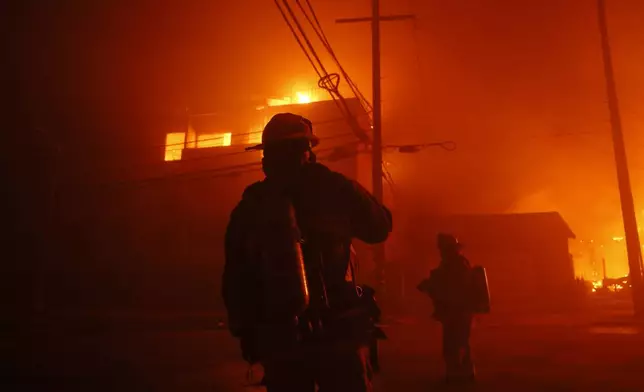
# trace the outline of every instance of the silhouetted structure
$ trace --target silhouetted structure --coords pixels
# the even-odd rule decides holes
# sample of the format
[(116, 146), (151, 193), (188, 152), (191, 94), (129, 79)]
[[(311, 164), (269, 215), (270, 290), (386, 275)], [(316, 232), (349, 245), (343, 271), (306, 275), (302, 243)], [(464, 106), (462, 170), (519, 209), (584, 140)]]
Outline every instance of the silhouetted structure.
[(568, 240), (576, 237), (558, 212), (538, 213), (485, 215), (456, 215), (448, 216), (416, 217), (412, 223), (417, 229), (409, 238), (409, 246), (418, 253), (419, 257), (408, 264), (407, 273), (411, 276), (426, 276), (429, 269), (438, 263), (431, 247), (426, 244), (439, 232), (448, 232), (456, 234), (464, 245), (464, 252), (473, 264), (487, 267), (492, 301), (492, 312), (528, 310), (554, 310), (567, 308), (575, 303), (575, 282), (574, 267), (568, 251)]
[[(80, 286), (86, 281), (95, 286), (100, 285), (101, 301), (86, 293), (82, 298), (89, 307), (104, 306), (112, 308), (158, 309), (185, 312), (210, 311), (220, 303), (218, 282), (223, 265), (223, 236), (229, 215), (247, 185), (264, 177), (260, 168), (261, 152), (243, 152), (252, 140), (245, 141), (251, 124), (257, 121), (260, 131), (263, 118), (274, 113), (289, 111), (305, 115), (313, 121), (315, 132), (322, 140), (316, 151), (321, 162), (351, 178), (357, 178), (357, 154), (360, 148), (355, 137), (332, 100), (307, 104), (273, 107), (257, 110), (253, 107), (238, 113), (232, 111), (213, 119), (194, 121), (193, 127), (204, 134), (227, 131), (232, 133), (232, 145), (224, 147), (185, 149), (181, 160), (164, 162), (163, 146), (159, 146), (151, 164), (133, 165), (127, 169), (96, 178), (101, 185), (92, 197), (84, 200), (84, 217), (69, 224), (73, 242), (66, 253), (68, 258), (93, 267), (100, 276), (94, 277), (86, 271), (69, 280)], [(348, 101), (358, 118), (368, 130), (368, 117), (356, 99)], [(66, 300), (70, 305), (81, 297)], [(108, 298), (103, 293), (115, 293)], [(234, 118), (245, 114), (245, 119)]]

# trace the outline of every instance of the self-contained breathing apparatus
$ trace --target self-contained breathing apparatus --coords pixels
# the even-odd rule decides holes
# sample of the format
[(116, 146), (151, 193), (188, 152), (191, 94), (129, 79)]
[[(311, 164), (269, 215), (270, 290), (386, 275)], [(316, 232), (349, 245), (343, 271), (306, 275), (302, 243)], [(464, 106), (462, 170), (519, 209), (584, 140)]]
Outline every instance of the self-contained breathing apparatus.
[(304, 239), (298, 225), (295, 210), (291, 199), (282, 191), (267, 189), (258, 212), (254, 234), (247, 246), (252, 259), (256, 261), (257, 284), (261, 287), (257, 298), (259, 313), (254, 329), (259, 352), (265, 352), (271, 348), (296, 343), (309, 335), (321, 333), (322, 323), (321, 317), (326, 303), (326, 288), (321, 272), (321, 266), (313, 265), (315, 260), (310, 260), (305, 264), (303, 250)]
[[(368, 339), (374, 330), (377, 317), (371, 314), (366, 303), (371, 306), (375, 303), (370, 295), (362, 295), (362, 289), (356, 285), (354, 278), (351, 282), (346, 282), (346, 303), (339, 309), (331, 306), (327, 292), (327, 283), (324, 277), (324, 259), (322, 249), (317, 249), (318, 244), (308, 241), (299, 228), (296, 213), (291, 199), (283, 192), (274, 192), (263, 199), (263, 206), (255, 228), (255, 237), (249, 245), (249, 250), (255, 257), (259, 264), (256, 269), (262, 295), (257, 299), (260, 303), (261, 314), (255, 327), (257, 339), (253, 342), (257, 345), (259, 357), (273, 350), (282, 348), (286, 345), (337, 337), (350, 338), (363, 335)], [(353, 276), (353, 259), (350, 264)]]
[(251, 252), (257, 252), (259, 256), (257, 270), (260, 282), (262, 286), (261, 310), (262, 314), (259, 319), (266, 324), (293, 322), (308, 308), (310, 302), (309, 285), (302, 252), (302, 237), (296, 221), (294, 208), (290, 200), (282, 195), (272, 195), (262, 209), (260, 214), (258, 227), (256, 227), (256, 237)]

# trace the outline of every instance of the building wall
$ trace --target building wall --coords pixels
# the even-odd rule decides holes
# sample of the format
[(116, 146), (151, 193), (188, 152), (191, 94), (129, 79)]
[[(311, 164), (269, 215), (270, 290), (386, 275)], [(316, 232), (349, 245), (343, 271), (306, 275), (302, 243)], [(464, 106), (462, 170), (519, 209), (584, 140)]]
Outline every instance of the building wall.
[(576, 304), (575, 278), (572, 262), (569, 256), (567, 235), (556, 228), (557, 222), (548, 230), (528, 224), (513, 229), (502, 221), (496, 225), (492, 223), (477, 224), (474, 218), (468, 224), (460, 225), (450, 224), (447, 218), (442, 224), (427, 218), (417, 217), (406, 226), (397, 228), (408, 234), (402, 240), (405, 244), (405, 257), (400, 260), (405, 276), (409, 277), (406, 292), (406, 301), (421, 309), (426, 308), (426, 298), (422, 297), (415, 289), (420, 280), (428, 276), (431, 269), (439, 265), (439, 257), (435, 242), (436, 233), (443, 231), (456, 234), (464, 245), (464, 254), (473, 264), (486, 266), (495, 312), (546, 311), (566, 310)]
[[(38, 273), (38, 298), (42, 300), (42, 307), (57, 307), (82, 308), (92, 312), (102, 309), (161, 309), (167, 311), (222, 311), (220, 280), (223, 264), (223, 239), (230, 212), (239, 200), (245, 187), (263, 178), (260, 168), (261, 152), (243, 152), (244, 144), (195, 152), (189, 160), (164, 162), (163, 139), (146, 142), (157, 147), (141, 150), (123, 151), (124, 159), (112, 159), (106, 167), (78, 165), (78, 173), (60, 180), (67, 183), (59, 191), (56, 216), (52, 220), (53, 232), (47, 243), (47, 251), (52, 261)], [(323, 107), (312, 105), (306, 108), (318, 134), (323, 140), (318, 150), (322, 162), (352, 178), (357, 175), (355, 155), (331, 162), (327, 160), (335, 147), (356, 148), (354, 137), (332, 103)]]
[[(230, 212), (239, 200), (246, 186), (263, 178), (261, 170), (261, 152), (244, 152), (244, 145), (207, 149), (184, 150), (183, 161), (167, 162), (164, 166), (164, 179), (149, 184), (142, 188), (133, 188), (125, 199), (129, 201), (131, 211), (129, 235), (131, 239), (128, 251), (141, 272), (145, 271), (145, 277), (140, 279), (132, 305), (149, 308), (154, 307), (175, 308), (179, 310), (194, 309), (224, 310), (220, 295), (224, 258), (224, 235)], [(328, 122), (315, 127), (316, 117), (312, 117), (316, 133), (323, 141), (316, 150), (322, 163), (352, 178), (357, 176), (355, 145), (349, 145), (349, 157), (335, 161), (328, 161), (333, 148), (345, 145), (355, 139), (344, 121)], [(337, 114), (333, 111), (329, 114), (317, 114), (317, 118), (328, 118)]]

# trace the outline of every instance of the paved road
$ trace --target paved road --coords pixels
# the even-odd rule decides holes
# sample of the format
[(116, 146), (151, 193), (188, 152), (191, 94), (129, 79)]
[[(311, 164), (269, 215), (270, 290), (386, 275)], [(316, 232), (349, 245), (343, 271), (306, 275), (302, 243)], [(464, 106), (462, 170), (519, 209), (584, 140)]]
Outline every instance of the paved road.
[[(245, 386), (246, 365), (238, 360), (239, 354), (236, 343), (225, 330), (215, 330), (216, 323), (213, 317), (159, 317), (147, 322), (76, 323), (74, 328), (48, 325), (22, 334), (23, 339), (5, 341), (3, 346), (17, 352), (13, 378), (5, 379), (12, 386), (3, 390), (46, 391), (212, 391), (229, 392), (261, 389)], [(601, 322), (602, 318), (587, 315), (575, 317), (550, 315), (537, 317), (489, 317), (481, 319), (475, 329), (474, 344), (480, 377), (479, 384), (472, 390), (483, 391), (518, 390), (523, 391), (644, 391), (644, 330), (641, 325), (611, 317), (602, 320), (619, 320), (615, 322)], [(390, 322), (386, 327), (390, 339), (382, 344), (382, 374), (375, 380), (377, 391), (422, 391), (444, 389), (439, 381), (441, 368), (438, 326), (430, 321), (411, 318), (400, 318)]]

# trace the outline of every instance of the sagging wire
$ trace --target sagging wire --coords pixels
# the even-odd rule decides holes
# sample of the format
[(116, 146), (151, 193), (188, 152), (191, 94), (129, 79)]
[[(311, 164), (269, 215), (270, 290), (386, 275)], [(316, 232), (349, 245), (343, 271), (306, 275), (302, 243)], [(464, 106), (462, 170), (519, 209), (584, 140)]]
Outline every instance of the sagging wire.
[(383, 177), (385, 181), (389, 187), (393, 198), (394, 200), (394, 204), (398, 199), (398, 195), (393, 177), (391, 173), (386, 166), (384, 162), (383, 163), (382, 171), (383, 173)]
[[(261, 171), (261, 162), (252, 162), (242, 164), (225, 166), (221, 167), (162, 176), (137, 179), (124, 180), (106, 184), (87, 184), (90, 185), (101, 185), (110, 187), (143, 185), (172, 179), (181, 180), (207, 179), (227, 177), (235, 177), (247, 173)], [(329, 147), (321, 149), (316, 149), (316, 153), (325, 152), (330, 153), (319, 157), (318, 161), (325, 162), (335, 162), (339, 160), (351, 158), (366, 152), (365, 150), (348, 152), (343, 150), (347, 147), (355, 146), (361, 142), (355, 141), (341, 145)], [(425, 148), (438, 146), (452, 152), (456, 145), (453, 141), (444, 142), (404, 145), (396, 145), (386, 146), (382, 149), (393, 149), (403, 153), (417, 152)], [(392, 189), (392, 193), (395, 192), (395, 185), (393, 177), (386, 167), (383, 170), (383, 176), (388, 184)], [(341, 151), (341, 153), (336, 155), (336, 151)]]
[[(318, 87), (325, 89), (336, 103), (342, 112), (342, 108), (337, 101), (337, 98), (335, 94), (338, 90), (339, 84), (339, 76), (332, 79), (323, 64), (309, 39), (308, 38), (287, 0), (282, 1), (293, 22), (289, 19), (279, 2), (279, 0), (274, 0), (275, 3), (283, 18), (290, 30), (296, 41), (314, 69), (319, 78), (318, 83)], [(293, 26), (294, 22), (302, 38), (298, 34)], [(308, 51), (302, 41), (303, 40), (308, 47)], [(317, 62), (317, 64), (313, 59), (314, 57)]]
[[(344, 121), (345, 120), (344, 116), (339, 118), (335, 118), (321, 121), (317, 121), (313, 123), (313, 126), (316, 126), (328, 124), (336, 122)], [(241, 133), (236, 133), (232, 136), (238, 137), (243, 136), (247, 136), (261, 134), (263, 130), (254, 131)], [(209, 141), (222, 140), (227, 136), (221, 135), (209, 138), (203, 138), (196, 141), (197, 143), (202, 142)], [(182, 142), (173, 143), (161, 145), (152, 146), (152, 148), (158, 148), (178, 146), (182, 146), (186, 143)]]
[[(417, 144), (399, 145), (388, 145), (383, 147), (383, 150), (393, 149), (400, 153), (415, 153), (420, 151), (425, 148), (432, 147), (439, 147), (447, 151), (454, 151), (456, 148), (456, 143), (452, 141), (445, 141), (443, 142), (438, 142)], [(383, 178), (390, 188), (394, 201), (398, 199), (398, 194), (393, 176), (386, 166), (384, 161), (382, 165)]]
[[(151, 182), (156, 182), (171, 179), (190, 179), (211, 178), (233, 176), (250, 171), (257, 171), (261, 170), (261, 161), (225, 166), (167, 175), (137, 179), (129, 179), (117, 181), (109, 183), (97, 184), (90, 185), (109, 186), (121, 186), (145, 184)], [(331, 153), (318, 158), (319, 161), (336, 161), (340, 159), (349, 158), (357, 154), (346, 154), (339, 158), (332, 157), (335, 150), (360, 143), (354, 141), (339, 146), (335, 146), (319, 149), (315, 149), (316, 153), (327, 152)]]
[[(134, 162), (130, 161), (124, 162), (120, 165), (99, 165), (98, 170), (109, 170), (113, 171), (118, 170), (139, 170), (159, 167), (161, 165), (169, 165), (171, 168), (174, 165), (181, 165), (187, 162), (194, 163), (209, 162), (213, 162), (220, 159), (224, 159), (250, 153), (249, 151), (230, 151), (222, 152), (230, 146), (224, 147), (211, 147), (214, 149), (221, 149), (222, 153), (204, 155), (200, 156), (184, 157), (180, 159), (172, 161), (158, 161), (150, 162), (144, 161)], [(354, 136), (353, 132), (342, 132), (319, 138), (322, 141), (337, 140)], [(86, 176), (93, 177), (92, 172), (95, 168), (87, 168), (87, 171), (80, 176)], [(342, 122), (344, 119), (340, 119)]]
[(415, 153), (425, 148), (432, 147), (439, 147), (447, 151), (454, 151), (456, 148), (456, 143), (453, 141), (445, 141), (439, 142), (416, 144), (398, 145), (388, 145), (383, 147), (383, 149), (395, 149), (401, 153)]
[[(275, 4), (298, 44), (318, 75), (318, 86), (328, 92), (360, 141), (366, 144), (370, 144), (371, 140), (367, 134), (360, 126), (354, 116), (353, 116), (349, 107), (339, 90), (340, 75), (336, 73), (328, 73), (294, 12), (287, 0), (282, 1), (284, 8), (280, 5), (279, 0), (274, 0)], [(293, 23), (297, 26), (301, 39), (293, 25)], [(293, 22), (289, 18), (284, 10), (285, 8)], [(318, 64), (313, 61), (314, 57)], [(308, 47), (308, 52), (304, 44)]]
[(355, 83), (350, 77), (340, 62), (328, 40), (310, 0), (306, 0), (306, 3), (310, 12), (311, 16), (309, 14), (302, 5), (300, 0), (296, 0), (296, 3), (299, 7), (309, 23), (311, 25), (330, 55), (355, 96), (361, 103), (366, 112), (372, 112), (372, 107), (368, 100), (364, 96)]
[[(322, 78), (322, 74), (318, 68), (318, 67), (311, 57), (309, 53), (302, 42), (291, 22), (288, 18), (281, 5), (280, 4), (279, 0), (274, 0), (274, 2), (295, 39), (307, 58), (314, 69), (319, 78)], [(285, 5), (288, 7), (288, 3), (284, 0)]]
[[(183, 162), (212, 161), (220, 158), (224, 158), (244, 154), (250, 153), (246, 151), (233, 151), (231, 152), (224, 152), (217, 154), (207, 155), (187, 158), (183, 157), (180, 159), (160, 162), (156, 160), (153, 162), (137, 160), (124, 162), (128, 169), (138, 168), (136, 169), (155, 167), (160, 164), (171, 165), (179, 164)], [(334, 139), (347, 138), (353, 136), (354, 132), (340, 132), (319, 138), (325, 141)], [(161, 149), (176, 146), (183, 146), (184, 142), (173, 143), (158, 145), (139, 146), (140, 149)], [(330, 124), (337, 122), (345, 121), (345, 117), (337, 117), (335, 118), (315, 122), (314, 126)], [(124, 169), (121, 165), (98, 165), (99, 170), (117, 170)], [(222, 135), (209, 138), (204, 138), (197, 141), (198, 142), (221, 140), (226, 137)], [(262, 130), (254, 132), (238, 133), (232, 136), (238, 137), (255, 134), (261, 134)], [(218, 148), (225, 149), (232, 146), (215, 146), (206, 148)], [(134, 146), (125, 146), (121, 148), (127, 148), (134, 149), (138, 147)], [(365, 112), (362, 116), (368, 116)]]

